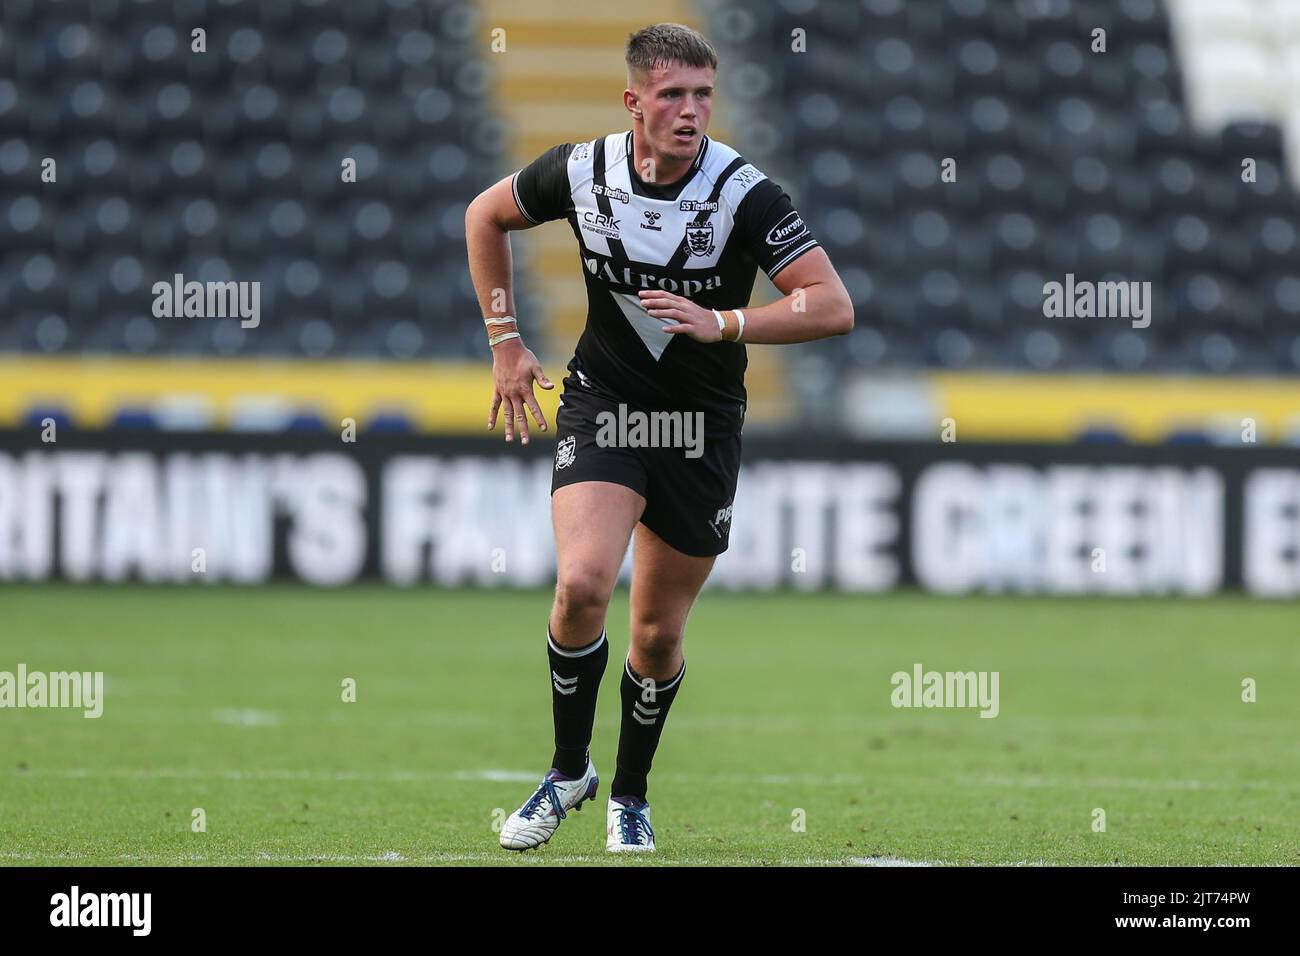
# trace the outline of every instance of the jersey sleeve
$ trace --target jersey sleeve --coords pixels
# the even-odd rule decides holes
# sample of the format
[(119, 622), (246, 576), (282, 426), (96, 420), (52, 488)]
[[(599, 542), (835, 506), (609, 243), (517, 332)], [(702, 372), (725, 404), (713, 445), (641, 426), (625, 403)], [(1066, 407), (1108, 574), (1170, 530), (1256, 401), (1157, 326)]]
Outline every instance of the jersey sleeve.
[(566, 215), (571, 199), (567, 167), (569, 155), (574, 148), (573, 144), (562, 144), (554, 147), (517, 172), (513, 178), (513, 192), (516, 203), (522, 215), (532, 223), (537, 224), (562, 218)]
[(800, 256), (819, 245), (789, 197), (780, 186), (765, 178), (747, 192), (736, 211), (736, 229), (741, 242), (763, 271), (772, 279)]

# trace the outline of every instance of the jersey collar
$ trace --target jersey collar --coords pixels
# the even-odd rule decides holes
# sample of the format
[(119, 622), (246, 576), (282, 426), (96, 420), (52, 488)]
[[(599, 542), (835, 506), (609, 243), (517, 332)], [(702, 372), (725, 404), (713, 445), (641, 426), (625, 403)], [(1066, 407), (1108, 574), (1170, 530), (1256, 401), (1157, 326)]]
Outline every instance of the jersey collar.
[(628, 130), (625, 135), (625, 151), (629, 177), (634, 193), (653, 199), (666, 200), (674, 200), (692, 179), (702, 166), (710, 143), (710, 138), (706, 135), (702, 136), (702, 141), (696, 157), (688, 171), (672, 183), (665, 185), (644, 183), (636, 172), (634, 164), (633, 137), (632, 131)]

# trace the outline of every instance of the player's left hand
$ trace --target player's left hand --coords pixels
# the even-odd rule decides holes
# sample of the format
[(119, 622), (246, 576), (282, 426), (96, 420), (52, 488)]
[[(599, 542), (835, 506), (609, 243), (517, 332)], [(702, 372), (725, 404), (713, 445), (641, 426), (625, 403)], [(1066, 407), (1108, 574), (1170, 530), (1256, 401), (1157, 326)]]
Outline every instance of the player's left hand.
[(666, 333), (679, 333), (704, 343), (721, 342), (721, 331), (713, 311), (702, 307), (684, 297), (660, 290), (640, 290), (638, 294), (642, 305), (652, 317), (676, 320), (673, 324), (664, 325), (661, 330)]

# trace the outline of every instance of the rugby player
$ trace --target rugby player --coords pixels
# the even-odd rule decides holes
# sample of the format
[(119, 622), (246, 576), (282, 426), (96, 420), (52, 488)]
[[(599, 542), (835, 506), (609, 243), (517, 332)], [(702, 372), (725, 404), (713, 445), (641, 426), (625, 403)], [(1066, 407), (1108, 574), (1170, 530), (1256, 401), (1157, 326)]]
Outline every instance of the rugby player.
[[(555, 751), (541, 784), (503, 824), (499, 842), (507, 849), (524, 850), (548, 841), (568, 812), (597, 795), (597, 774), (589, 753), (598, 689), (609, 655), (605, 612), (630, 540), (632, 544), (630, 647), (620, 678), (622, 713), (616, 765), (607, 806), (607, 849), (616, 852), (653, 852), (655, 845), (646, 781), (666, 719), (684, 680), (683, 637), (689, 613), (717, 558), (728, 546), (746, 403), (746, 344), (801, 343), (852, 331), (853, 304), (827, 256), (783, 190), (731, 148), (707, 136), (715, 93), (717, 54), (705, 37), (685, 26), (659, 23), (632, 34), (626, 46), (627, 88), (622, 95), (632, 128), (581, 143), (556, 146), (477, 196), (466, 212), (468, 259), (494, 357), (489, 430), (502, 415), (505, 441), (529, 442), (528, 412), (540, 430), (548, 428), (532, 386), (555, 387), (519, 334), (513, 299), (509, 232), (565, 218), (577, 241), (588, 298), (588, 320), (570, 362), (557, 418), (551, 502), (558, 575), (547, 635)], [(620, 408), (703, 416), (703, 454), (599, 440), (597, 417)], [(784, 297), (761, 308), (746, 309), (758, 267), (769, 276)]]

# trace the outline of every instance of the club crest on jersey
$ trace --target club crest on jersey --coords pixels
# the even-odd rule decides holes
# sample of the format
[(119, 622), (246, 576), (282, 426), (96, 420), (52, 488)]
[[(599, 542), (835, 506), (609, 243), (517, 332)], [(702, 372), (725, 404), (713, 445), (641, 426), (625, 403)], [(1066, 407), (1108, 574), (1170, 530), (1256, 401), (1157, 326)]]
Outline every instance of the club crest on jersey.
[(685, 234), (687, 247), (691, 255), (702, 257), (709, 256), (715, 249), (713, 223), (693, 224), (686, 225)]
[(557, 470), (565, 468), (573, 464), (576, 457), (576, 436), (571, 435), (557, 443), (556, 464), (555, 466)]

